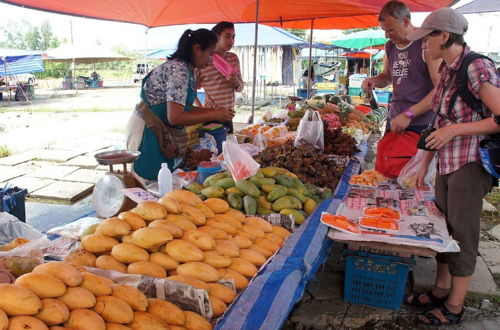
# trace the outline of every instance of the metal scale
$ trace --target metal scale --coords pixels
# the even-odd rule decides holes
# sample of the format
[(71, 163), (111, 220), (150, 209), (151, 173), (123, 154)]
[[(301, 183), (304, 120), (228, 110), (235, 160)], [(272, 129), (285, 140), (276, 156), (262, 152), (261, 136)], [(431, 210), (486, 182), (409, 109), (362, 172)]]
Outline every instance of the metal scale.
[[(112, 151), (101, 152), (94, 155), (97, 162), (101, 165), (109, 165), (109, 170), (96, 184), (93, 190), (93, 199), (92, 197), (93, 206), (99, 216), (106, 217), (111, 217), (123, 211), (130, 210), (137, 204), (129, 198), (125, 196), (123, 190), (127, 188), (139, 187), (145, 189), (143, 183), (131, 172), (127, 170), (127, 164), (132, 163), (139, 157), (140, 151), (120, 150), (114, 150)], [(113, 165), (119, 165), (120, 163), (123, 167), (123, 170), (117, 169), (113, 169)]]

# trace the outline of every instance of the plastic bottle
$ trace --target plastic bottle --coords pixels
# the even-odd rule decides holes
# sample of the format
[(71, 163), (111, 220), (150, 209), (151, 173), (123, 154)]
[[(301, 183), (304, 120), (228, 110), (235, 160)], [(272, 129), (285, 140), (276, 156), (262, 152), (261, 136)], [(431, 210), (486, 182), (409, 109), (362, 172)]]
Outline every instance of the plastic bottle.
[(169, 168), (167, 163), (162, 163), (161, 168), (158, 174), (158, 188), (160, 197), (162, 197), (166, 194), (172, 191), (173, 187), (172, 178), (172, 174)]

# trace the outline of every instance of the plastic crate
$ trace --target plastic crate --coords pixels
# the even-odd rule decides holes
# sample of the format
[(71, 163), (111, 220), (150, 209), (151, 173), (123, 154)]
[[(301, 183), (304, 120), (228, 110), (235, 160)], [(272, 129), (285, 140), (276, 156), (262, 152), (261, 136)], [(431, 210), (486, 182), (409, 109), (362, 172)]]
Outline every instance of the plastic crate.
[(344, 300), (350, 302), (358, 304), (384, 308), (394, 310), (398, 310), (401, 305), (405, 291), (408, 274), (410, 269), (414, 267), (415, 263), (415, 257), (407, 258), (377, 254), (359, 251), (347, 250), (343, 250), (343, 255), (345, 259)]
[(8, 189), (6, 192), (0, 192), (0, 212), (6, 212), (11, 214), (16, 217), (23, 222), (27, 221), (26, 220), (25, 205), (25, 197), (27, 193), (27, 189), (26, 189), (16, 187)]
[(360, 96), (361, 91), (362, 93), (362, 88), (360, 87), (349, 87), (348, 92), (349, 96)]
[(377, 98), (377, 99), (379, 103), (388, 104), (390, 100), (392, 93), (387, 91), (375, 91)]

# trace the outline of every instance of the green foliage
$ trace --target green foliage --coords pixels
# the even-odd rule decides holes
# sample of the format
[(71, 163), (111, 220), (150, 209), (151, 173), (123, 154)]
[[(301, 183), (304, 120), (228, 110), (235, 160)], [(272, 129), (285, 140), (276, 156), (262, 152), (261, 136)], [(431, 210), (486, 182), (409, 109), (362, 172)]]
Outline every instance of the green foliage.
[(309, 38), (309, 34), (308, 34), (307, 30), (301, 29), (285, 29), (286, 31), (291, 33), (305, 40), (308, 40)]
[(42, 38), (39, 30), (38, 27), (34, 26), (30, 26), (24, 36), (27, 47), (32, 50), (41, 50), (42, 44)]
[(0, 158), (6, 157), (10, 155), (11, 155), (11, 151), (9, 149), (7, 145), (0, 145)]
[(45, 50), (49, 48), (53, 48), (59, 46), (60, 43), (57, 37), (53, 35), (51, 26), (48, 20), (44, 20), (39, 26), (34, 26), (26, 20), (21, 20), (20, 23), (10, 19), (5, 26), (0, 28), (4, 35), (6, 40), (2, 46), (9, 48), (40, 50)]

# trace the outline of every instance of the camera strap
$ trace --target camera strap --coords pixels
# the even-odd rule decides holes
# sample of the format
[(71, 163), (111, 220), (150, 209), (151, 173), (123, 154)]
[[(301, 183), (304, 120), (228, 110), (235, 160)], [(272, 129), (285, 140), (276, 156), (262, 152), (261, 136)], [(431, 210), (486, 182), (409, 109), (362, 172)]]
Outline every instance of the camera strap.
[(452, 74), (449, 79), (446, 86), (443, 90), (441, 94), (439, 99), (439, 103), (437, 107), (437, 111), (434, 111), (434, 114), (432, 119), (427, 128), (427, 129), (431, 129), (434, 127), (435, 121), (437, 116), (440, 115), (442, 104), (443, 104), (444, 96), (446, 93), (451, 87), (451, 85), (454, 80), (456, 72), (454, 71), (453, 70)]

